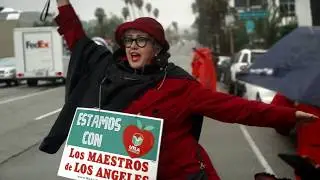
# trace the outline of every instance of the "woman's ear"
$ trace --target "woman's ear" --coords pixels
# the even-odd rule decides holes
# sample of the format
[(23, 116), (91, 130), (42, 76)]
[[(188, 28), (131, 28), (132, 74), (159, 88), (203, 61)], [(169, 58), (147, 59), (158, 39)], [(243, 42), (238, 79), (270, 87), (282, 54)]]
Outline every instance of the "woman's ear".
[(155, 55), (156, 57), (159, 53), (160, 55), (161, 50), (162, 52), (162, 47), (157, 43), (154, 44), (154, 49)]

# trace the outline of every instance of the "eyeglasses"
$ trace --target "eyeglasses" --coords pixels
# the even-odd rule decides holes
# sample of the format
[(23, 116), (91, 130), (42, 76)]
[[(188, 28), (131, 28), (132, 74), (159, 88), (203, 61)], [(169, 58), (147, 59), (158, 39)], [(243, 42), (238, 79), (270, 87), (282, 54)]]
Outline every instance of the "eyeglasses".
[(138, 47), (143, 48), (147, 45), (148, 41), (151, 41), (151, 39), (146, 37), (142, 37), (134, 38), (126, 37), (123, 39), (123, 43), (126, 48), (130, 48), (133, 42), (135, 42)]

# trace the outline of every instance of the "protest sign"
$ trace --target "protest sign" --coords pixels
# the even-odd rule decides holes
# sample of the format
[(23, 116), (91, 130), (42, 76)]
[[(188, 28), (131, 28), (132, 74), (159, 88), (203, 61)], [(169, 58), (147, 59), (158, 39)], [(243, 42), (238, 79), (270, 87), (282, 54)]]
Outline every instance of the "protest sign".
[(59, 167), (58, 174), (60, 176), (78, 180), (82, 179), (93, 180), (107, 179), (118, 180), (149, 180), (156, 179), (158, 165), (160, 145), (163, 123), (162, 119), (116, 112), (86, 108), (77, 108), (69, 133)]

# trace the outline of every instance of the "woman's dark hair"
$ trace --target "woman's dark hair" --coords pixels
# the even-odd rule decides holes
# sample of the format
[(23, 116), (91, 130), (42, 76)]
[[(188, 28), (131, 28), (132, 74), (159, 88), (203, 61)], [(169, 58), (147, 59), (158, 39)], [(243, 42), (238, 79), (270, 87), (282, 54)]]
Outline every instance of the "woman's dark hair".
[(158, 55), (154, 57), (154, 63), (157, 63), (155, 64), (161, 67), (166, 67), (168, 63), (168, 61), (171, 55), (168, 51), (161, 50), (159, 54)]

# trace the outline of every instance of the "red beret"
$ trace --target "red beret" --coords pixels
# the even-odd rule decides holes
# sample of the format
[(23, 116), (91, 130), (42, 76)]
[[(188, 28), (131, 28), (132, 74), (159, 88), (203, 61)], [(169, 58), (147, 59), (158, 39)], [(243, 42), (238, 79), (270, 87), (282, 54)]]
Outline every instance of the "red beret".
[(115, 37), (118, 44), (118, 45), (122, 46), (122, 39), (123, 35), (126, 31), (130, 29), (134, 29), (142, 31), (149, 34), (152, 37), (162, 46), (163, 50), (168, 51), (170, 46), (165, 37), (164, 29), (163, 28), (161, 24), (156, 20), (152, 18), (148, 17), (142, 17), (133, 21), (127, 22), (124, 23), (118, 26), (115, 33)]

